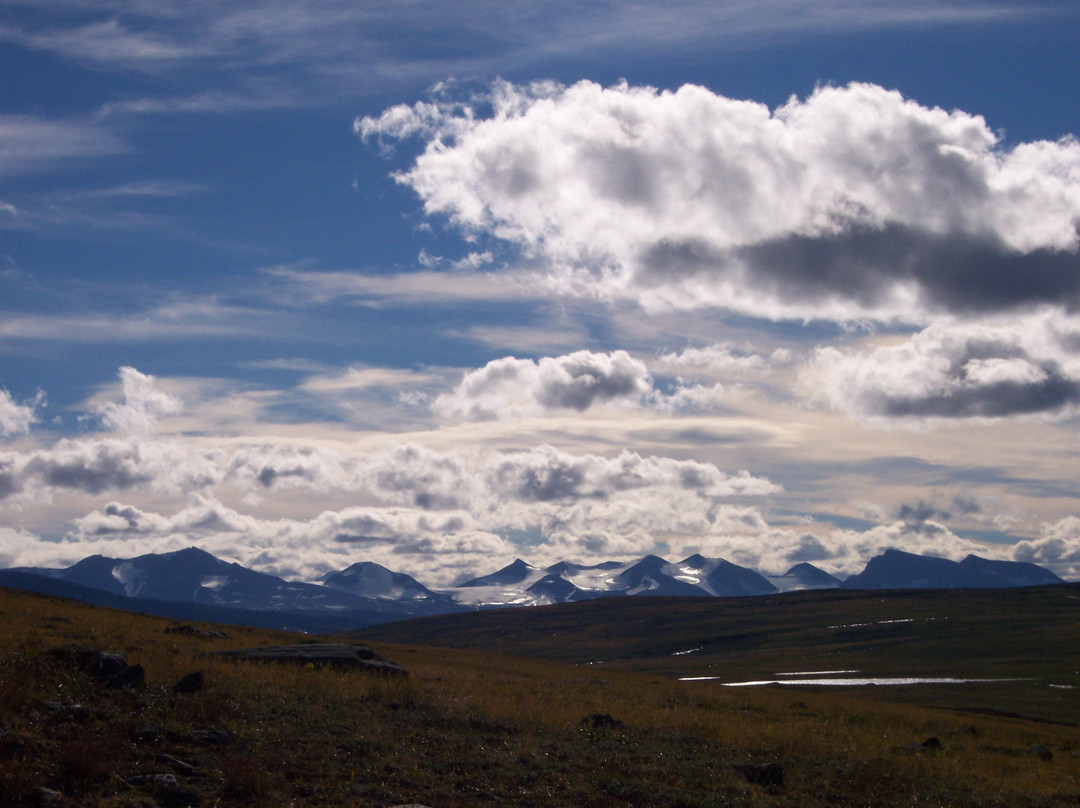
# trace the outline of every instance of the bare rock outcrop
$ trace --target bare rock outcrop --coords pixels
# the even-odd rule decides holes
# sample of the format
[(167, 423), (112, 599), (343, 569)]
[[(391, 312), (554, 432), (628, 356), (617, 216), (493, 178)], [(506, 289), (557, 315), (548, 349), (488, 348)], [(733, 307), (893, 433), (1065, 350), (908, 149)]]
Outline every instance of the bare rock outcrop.
[(356, 669), (388, 675), (407, 675), (407, 670), (399, 664), (379, 656), (366, 646), (334, 643), (311, 643), (305, 644), (259, 647), (216, 652), (216, 655), (232, 659), (248, 661), (290, 663), (305, 665), (324, 666), (341, 669)]

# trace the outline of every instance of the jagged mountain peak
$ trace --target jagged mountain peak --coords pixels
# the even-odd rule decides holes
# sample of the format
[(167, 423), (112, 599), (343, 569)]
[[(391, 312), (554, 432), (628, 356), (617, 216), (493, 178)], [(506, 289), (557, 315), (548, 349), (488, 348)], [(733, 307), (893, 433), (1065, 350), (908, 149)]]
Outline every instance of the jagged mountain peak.
[(840, 580), (824, 570), (808, 562), (801, 562), (794, 565), (784, 573), (785, 576), (799, 581), (805, 584), (810, 584), (820, 586), (839, 586)]
[(533, 567), (519, 558), (508, 565), (493, 573), (468, 580), (458, 586), (470, 588), (492, 586), (507, 586), (521, 583), (541, 571), (537, 568)]
[(678, 565), (688, 567), (694, 569), (702, 569), (711, 564), (711, 559), (707, 558), (699, 553), (696, 553), (678, 562)]
[(741, 596), (770, 594), (783, 591), (841, 586), (853, 589), (921, 588), (1002, 588), (1059, 583), (1061, 579), (1044, 568), (1026, 562), (998, 561), (970, 555), (960, 562), (910, 553), (892, 548), (869, 560), (863, 572), (841, 584), (832, 576), (806, 561), (792, 566), (786, 574), (765, 577), (754, 570), (697, 553), (674, 564), (654, 554), (623, 562), (610, 561), (592, 565), (562, 562), (541, 570), (518, 558), (497, 572), (442, 591), (432, 591), (411, 576), (390, 570), (372, 561), (361, 561), (323, 577), (323, 585), (289, 581), (224, 561), (199, 548), (191, 547), (162, 554), (147, 554), (126, 560), (92, 555), (65, 569), (22, 568), (19, 572), (87, 587), (121, 597), (220, 606), (241, 610), (341, 615), (363, 611), (387, 615), (388, 620), (490, 606), (529, 605), (618, 596)]

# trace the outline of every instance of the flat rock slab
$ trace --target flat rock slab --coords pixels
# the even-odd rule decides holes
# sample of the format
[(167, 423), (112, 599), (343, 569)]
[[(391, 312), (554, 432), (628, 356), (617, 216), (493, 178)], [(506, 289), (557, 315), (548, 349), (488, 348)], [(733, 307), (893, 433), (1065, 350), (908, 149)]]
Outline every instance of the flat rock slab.
[(216, 652), (216, 655), (238, 660), (320, 665), (344, 669), (352, 668), (393, 675), (407, 675), (405, 668), (376, 654), (367, 646), (329, 643), (312, 643), (306, 644), (259, 647)]

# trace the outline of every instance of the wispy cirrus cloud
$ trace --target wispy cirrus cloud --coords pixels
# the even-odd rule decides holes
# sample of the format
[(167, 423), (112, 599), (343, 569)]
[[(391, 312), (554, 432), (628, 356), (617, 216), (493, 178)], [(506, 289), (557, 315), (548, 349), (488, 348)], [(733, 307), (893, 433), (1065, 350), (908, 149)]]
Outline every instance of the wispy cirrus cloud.
[(55, 119), (36, 116), (0, 114), (0, 176), (8, 176), (46, 169), (54, 170), (72, 161), (114, 155), (127, 148), (119, 135), (92, 121), (78, 118)]
[(539, 299), (550, 296), (529, 273), (441, 272), (427, 270), (387, 274), (367, 274), (355, 271), (318, 271), (286, 266), (265, 268), (264, 273), (282, 284), (282, 294), (274, 294), (274, 299), (284, 305), (291, 304), (323, 303), (340, 300), (366, 306), (411, 305), (449, 301), (486, 301)]
[(302, 0), (284, 5), (265, 0), (234, 7), (206, 0), (181, 4), (167, 0), (124, 4), (108, 0), (88, 0), (65, 7), (53, 3), (23, 0), (15, 5), (21, 13), (0, 29), (0, 39), (105, 70), (126, 71), (171, 78), (169, 92), (112, 104), (112, 113), (229, 112), (238, 109), (304, 105), (357, 92), (357, 87), (430, 83), (432, 76), (499, 74), (556, 59), (638, 54), (643, 48), (662, 54), (692, 47), (752, 50), (763, 42), (798, 39), (829, 33), (910, 29), (917, 26), (998, 25), (1069, 12), (1056, 5), (948, 2), (909, 0), (871, 9), (850, 0), (786, 0), (765, 5), (737, 0), (720, 3), (690, 0), (659, 6), (634, 0), (596, 4), (522, 2), (511, 5), (487, 1), (451, 8), (434, 0), (399, 3), (351, 3), (338, 0)]
[(134, 311), (61, 314), (18, 314), (7, 317), (0, 324), (0, 339), (13, 342), (23, 340), (98, 342), (107, 343), (138, 339), (180, 339), (210, 336), (265, 334), (273, 328), (271, 315), (264, 311), (232, 305), (213, 297), (179, 297), (156, 306), (138, 307)]

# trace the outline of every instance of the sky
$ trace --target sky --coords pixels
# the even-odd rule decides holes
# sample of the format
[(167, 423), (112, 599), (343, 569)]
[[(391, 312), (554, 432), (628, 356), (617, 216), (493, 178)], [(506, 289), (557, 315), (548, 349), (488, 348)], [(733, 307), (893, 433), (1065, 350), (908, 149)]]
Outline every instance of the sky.
[(1080, 134), (1080, 2), (901, 0), (883, 7), (846, 0), (541, 2), (100, 0), (7, 0), (0, 20), (0, 566), (63, 566), (95, 553), (119, 558), (198, 546), (226, 560), (301, 581), (368, 560), (443, 587), (523, 558), (534, 564), (708, 555), (776, 574), (803, 560), (848, 575), (888, 547), (956, 559), (969, 555), (1037, 563), (1080, 580)]

